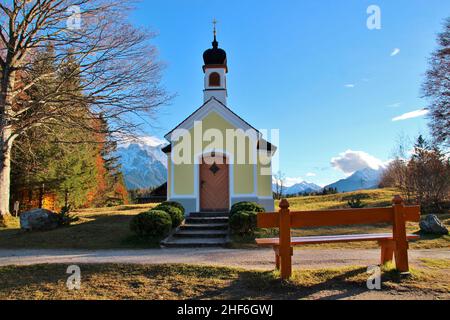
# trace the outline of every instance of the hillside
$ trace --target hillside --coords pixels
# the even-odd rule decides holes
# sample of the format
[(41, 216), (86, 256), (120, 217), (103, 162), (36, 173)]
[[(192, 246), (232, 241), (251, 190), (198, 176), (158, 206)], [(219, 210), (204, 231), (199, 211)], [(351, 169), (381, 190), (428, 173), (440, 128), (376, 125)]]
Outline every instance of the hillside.
[[(289, 198), (290, 208), (292, 210), (314, 210), (325, 209), (348, 208), (347, 202), (349, 198), (358, 195), (363, 198), (361, 201), (369, 207), (375, 207), (388, 206), (391, 204), (393, 197), (399, 192), (394, 189), (382, 189), (362, 190), (351, 192), (341, 193), (329, 195), (317, 196), (297, 197)], [(278, 209), (278, 200), (275, 205)]]

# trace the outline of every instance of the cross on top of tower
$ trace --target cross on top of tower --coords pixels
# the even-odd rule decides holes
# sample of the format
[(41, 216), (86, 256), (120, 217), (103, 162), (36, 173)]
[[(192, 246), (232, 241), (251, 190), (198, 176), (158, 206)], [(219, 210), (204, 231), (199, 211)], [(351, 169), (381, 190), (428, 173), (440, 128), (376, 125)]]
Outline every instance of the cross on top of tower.
[(215, 37), (216, 35), (216, 26), (218, 22), (215, 18), (214, 18), (212, 22), (213, 26), (213, 31)]

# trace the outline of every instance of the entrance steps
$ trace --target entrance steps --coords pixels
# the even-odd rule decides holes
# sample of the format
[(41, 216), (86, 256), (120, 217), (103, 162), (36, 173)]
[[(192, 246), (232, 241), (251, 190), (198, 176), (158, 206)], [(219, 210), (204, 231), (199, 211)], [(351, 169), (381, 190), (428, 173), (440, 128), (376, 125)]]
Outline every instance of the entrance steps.
[(185, 221), (185, 224), (181, 225), (176, 232), (161, 242), (162, 245), (166, 247), (175, 247), (179, 248), (184, 247), (214, 247), (223, 246), (227, 243), (228, 229), (228, 212), (196, 212), (191, 214)]

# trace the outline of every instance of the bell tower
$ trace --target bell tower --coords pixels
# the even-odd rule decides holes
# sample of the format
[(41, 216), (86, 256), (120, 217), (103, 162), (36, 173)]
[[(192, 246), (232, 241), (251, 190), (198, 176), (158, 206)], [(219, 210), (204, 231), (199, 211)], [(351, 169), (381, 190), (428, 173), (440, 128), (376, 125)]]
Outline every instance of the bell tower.
[(226, 75), (228, 72), (226, 51), (218, 47), (216, 27), (217, 21), (214, 19), (213, 23), (214, 27), (213, 31), (214, 37), (212, 44), (212, 48), (206, 50), (203, 55), (204, 64), (203, 68), (204, 76), (204, 102), (208, 101), (212, 97), (214, 97), (225, 105), (227, 104), (227, 92)]

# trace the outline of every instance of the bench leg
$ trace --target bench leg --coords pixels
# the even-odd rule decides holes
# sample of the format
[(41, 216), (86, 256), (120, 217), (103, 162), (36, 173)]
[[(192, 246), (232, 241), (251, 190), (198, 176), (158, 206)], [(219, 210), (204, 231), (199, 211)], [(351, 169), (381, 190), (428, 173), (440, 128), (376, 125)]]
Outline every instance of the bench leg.
[(281, 274), (281, 278), (285, 280), (289, 279), (291, 277), (292, 273), (292, 265), (293, 247), (288, 247), (290, 248), (287, 248), (286, 252), (280, 252), (281, 268), (280, 272)]
[(397, 242), (394, 252), (396, 265), (396, 269), (401, 272), (409, 272), (408, 251), (408, 243), (402, 242)]
[(381, 265), (382, 265), (393, 260), (394, 251), (395, 243), (394, 241), (382, 241), (380, 242), (379, 242), (381, 249), (381, 257), (380, 261)]

